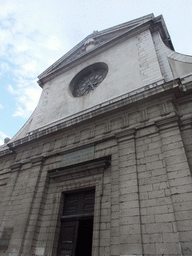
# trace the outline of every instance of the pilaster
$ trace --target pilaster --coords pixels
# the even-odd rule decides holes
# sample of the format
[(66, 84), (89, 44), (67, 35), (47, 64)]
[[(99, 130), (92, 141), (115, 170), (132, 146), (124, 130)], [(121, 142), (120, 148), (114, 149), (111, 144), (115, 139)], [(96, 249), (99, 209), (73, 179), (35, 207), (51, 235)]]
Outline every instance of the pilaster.
[(177, 230), (179, 234), (180, 245), (181, 247), (182, 255), (192, 255), (192, 246), (191, 242), (192, 234), (191, 216), (192, 210), (192, 183), (191, 174), (185, 151), (183, 141), (181, 135), (179, 124), (177, 117), (170, 119), (166, 119), (160, 122), (157, 122), (157, 126), (161, 137), (162, 146), (168, 177), (174, 213), (177, 225)]
[(19, 164), (15, 164), (11, 166), (10, 175), (8, 182), (6, 186), (6, 191), (4, 195), (4, 207), (1, 211), (2, 220), (0, 230), (0, 238), (2, 233), (2, 232), (4, 228), (5, 223), (8, 216), (9, 209), (11, 204), (11, 199), (12, 193), (13, 193), (17, 178), (19, 170), (20, 170), (21, 165)]
[(176, 228), (176, 224), (172, 202), (170, 194), (170, 189), (166, 167), (159, 131), (155, 124), (151, 124), (150, 126), (144, 127), (137, 130), (136, 139), (137, 165), (139, 181), (139, 188), (140, 206), (142, 229), (142, 236), (144, 255), (181, 255), (179, 244), (178, 233)]
[[(21, 256), (19, 255), (31, 255), (26, 253), (24, 254), (22, 252), (25, 247), (25, 244), (33, 238), (28, 236), (29, 232), (29, 227), (28, 227), (32, 210), (33, 210), (33, 204), (35, 199), (36, 191), (38, 186), (39, 178), (41, 171), (42, 158), (41, 158), (26, 162), (23, 164), (21, 164), (19, 169), (17, 169), (18, 173), (18, 176), (11, 199), (12, 203), (11, 207), (12, 217), (10, 213), (9, 218), (13, 225), (13, 231), (10, 242), (9, 247), (7, 251), (8, 255)], [(25, 243), (24, 245), (24, 241), (25, 239)]]
[(119, 195), (119, 158), (118, 153), (114, 153), (111, 157), (111, 229), (110, 238), (111, 242), (110, 251), (110, 255), (120, 255), (120, 250), (119, 246), (120, 242), (119, 239), (119, 230), (120, 226), (119, 221), (119, 200), (120, 202)]
[(120, 248), (119, 255), (143, 255), (142, 241), (141, 232), (140, 209), (139, 196), (139, 191), (137, 169), (136, 157), (135, 136), (135, 129), (132, 129), (116, 135), (118, 143), (119, 151), (118, 149), (119, 155), (118, 157), (119, 161), (119, 244)]
[(18, 175), (21, 165), (19, 164), (15, 164), (11, 166), (10, 171), (10, 176), (8, 182), (6, 186), (6, 190), (4, 195), (4, 199), (1, 210), (1, 217), (0, 236), (0, 253), (2, 253), (7, 250), (9, 245), (13, 230), (13, 223), (11, 219), (10, 218), (10, 214), (12, 202), (12, 195), (14, 190)]
[(42, 166), (44, 161), (44, 157), (37, 157), (39, 158), (32, 159), (31, 162), (32, 166), (31, 168), (31, 172), (33, 172), (33, 178), (37, 178), (34, 193), (30, 211), (27, 225), (24, 237), (24, 241), (22, 249), (22, 254), (26, 256), (27, 255), (31, 255), (33, 251), (33, 246), (35, 246), (36, 241), (38, 237), (40, 226), (43, 211), (46, 197), (46, 192), (47, 188), (46, 184), (47, 180), (47, 172), (43, 172), (43, 168)]
[(186, 116), (183, 118), (181, 118), (181, 132), (184, 145), (188, 161), (189, 162), (190, 170), (192, 170), (192, 135), (192, 121), (191, 114), (190, 116)]

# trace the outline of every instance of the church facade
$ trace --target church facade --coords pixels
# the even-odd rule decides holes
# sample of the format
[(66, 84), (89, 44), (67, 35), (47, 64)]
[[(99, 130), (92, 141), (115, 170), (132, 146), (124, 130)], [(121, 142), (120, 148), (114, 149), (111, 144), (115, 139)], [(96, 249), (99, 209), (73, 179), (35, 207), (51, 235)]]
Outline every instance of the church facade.
[(151, 14), (99, 32), (95, 31), (76, 46), (40, 75), (38, 83), (42, 88), (42, 93), (38, 104), (33, 114), (22, 128), (11, 140), (0, 147), (0, 255), (7, 256), (107, 256), (192, 255), (192, 181), (191, 176), (192, 156), (192, 57), (175, 52), (168, 32), (162, 16), (155, 17)]

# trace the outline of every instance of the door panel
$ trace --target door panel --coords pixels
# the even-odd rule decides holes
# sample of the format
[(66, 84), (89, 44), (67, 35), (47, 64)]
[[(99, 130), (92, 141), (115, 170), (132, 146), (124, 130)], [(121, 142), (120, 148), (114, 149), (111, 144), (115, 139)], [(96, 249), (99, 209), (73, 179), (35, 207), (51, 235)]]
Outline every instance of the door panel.
[(80, 193), (76, 193), (66, 194), (65, 197), (64, 203), (63, 216), (73, 215), (87, 213), (93, 213), (94, 209), (94, 202), (95, 194), (94, 190), (87, 190), (89, 191), (84, 191)]
[(85, 213), (93, 213), (94, 209), (94, 201), (95, 195), (94, 191), (88, 191), (88, 193), (84, 193), (82, 196), (82, 212)]
[(57, 256), (91, 256), (92, 246), (93, 221), (94, 204), (95, 196), (95, 192), (92, 188), (92, 190), (85, 190), (80, 192), (70, 193), (66, 193), (64, 196), (64, 204), (63, 213), (61, 219), (61, 225), (59, 241)]
[(60, 256), (75, 256), (76, 243), (77, 239), (78, 227), (79, 221), (77, 220), (74, 220), (70, 221), (62, 221), (61, 224), (60, 238), (59, 241), (58, 251), (57, 255)]
[(78, 210), (78, 195), (76, 194), (69, 194), (71, 195), (66, 195), (65, 198), (65, 204), (64, 211), (64, 215), (68, 215), (77, 214)]

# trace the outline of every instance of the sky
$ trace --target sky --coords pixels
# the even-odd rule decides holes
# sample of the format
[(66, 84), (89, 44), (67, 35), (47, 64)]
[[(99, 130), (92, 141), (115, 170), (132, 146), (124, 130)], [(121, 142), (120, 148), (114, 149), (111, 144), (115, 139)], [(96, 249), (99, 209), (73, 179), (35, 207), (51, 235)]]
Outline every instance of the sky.
[(99, 31), (143, 16), (152, 13), (157, 16), (162, 14), (164, 18), (176, 52), (192, 55), (192, 0), (85, 0), (0, 0), (0, 145), (2, 145), (5, 137), (13, 137), (25, 123), (34, 110), (38, 102), (42, 90), (37, 83), (37, 76), (78, 43), (95, 30)]

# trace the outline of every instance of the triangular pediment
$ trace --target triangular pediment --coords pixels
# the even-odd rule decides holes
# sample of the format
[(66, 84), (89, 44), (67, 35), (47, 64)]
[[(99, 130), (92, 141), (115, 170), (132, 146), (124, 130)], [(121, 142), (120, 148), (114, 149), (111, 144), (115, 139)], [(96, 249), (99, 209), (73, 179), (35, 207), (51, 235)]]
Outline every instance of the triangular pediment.
[(45, 78), (46, 77), (51, 75), (69, 64), (75, 60), (76, 60), (83, 56), (87, 55), (95, 50), (100, 48), (102, 46), (109, 43), (114, 40), (117, 39), (123, 35), (128, 33), (130, 31), (144, 24), (149, 21), (154, 19), (154, 14), (150, 14), (135, 20), (124, 23), (102, 31), (95, 31), (84, 39), (67, 53), (47, 69), (41, 74), (38, 77), (40, 81), (39, 82)]

